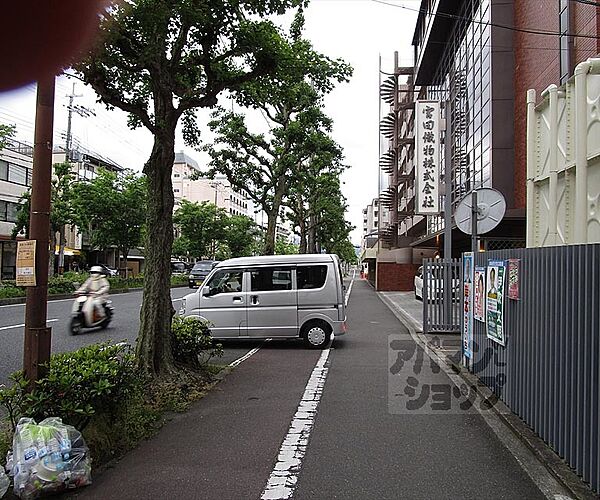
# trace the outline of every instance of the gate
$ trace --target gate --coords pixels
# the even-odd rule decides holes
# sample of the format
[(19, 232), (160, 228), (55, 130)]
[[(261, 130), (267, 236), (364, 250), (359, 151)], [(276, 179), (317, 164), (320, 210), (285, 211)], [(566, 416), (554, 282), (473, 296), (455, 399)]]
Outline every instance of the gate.
[[(425, 259), (423, 266), (423, 333), (460, 333), (460, 259)], [(447, 294), (444, 284), (449, 284)]]

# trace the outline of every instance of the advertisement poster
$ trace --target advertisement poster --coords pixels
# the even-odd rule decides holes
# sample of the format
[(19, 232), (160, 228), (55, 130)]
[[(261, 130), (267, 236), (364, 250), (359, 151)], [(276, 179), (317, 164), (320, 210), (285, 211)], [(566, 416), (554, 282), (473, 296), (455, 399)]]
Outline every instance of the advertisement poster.
[(16, 271), (16, 286), (36, 286), (35, 265), (35, 258), (36, 240), (27, 240), (17, 242)]
[(486, 276), (485, 267), (475, 267), (474, 282), (474, 310), (473, 315), (475, 320), (482, 322), (485, 322), (484, 312), (485, 300), (485, 278)]
[(496, 342), (504, 346), (505, 344), (505, 334), (503, 326), (504, 304), (504, 282), (505, 266), (503, 261), (495, 261), (489, 260), (487, 268), (486, 307), (487, 337)]
[(520, 261), (519, 259), (508, 259), (508, 299), (519, 300)]
[(463, 309), (463, 329), (462, 333), (463, 351), (465, 357), (472, 358), (472, 339), (473, 317), (473, 252), (468, 252), (463, 254)]

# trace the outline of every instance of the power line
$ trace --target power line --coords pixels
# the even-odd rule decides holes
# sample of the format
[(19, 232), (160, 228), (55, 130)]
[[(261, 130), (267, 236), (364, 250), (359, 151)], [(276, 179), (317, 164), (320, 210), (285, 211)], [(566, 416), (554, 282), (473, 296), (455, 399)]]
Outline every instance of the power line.
[[(561, 36), (592, 39), (600, 39), (600, 36), (595, 35), (568, 33), (563, 34), (559, 32), (521, 28), (494, 23), (487, 21), (482, 21), (458, 15), (438, 12), (435, 16), (457, 20), (461, 20), (487, 26), (491, 26), (509, 30), (511, 31), (532, 34), (550, 36)], [(424, 14), (429, 14), (425, 9), (417, 9), (398, 4), (390, 3), (383, 0), (371, 0), (372, 2)], [(584, 0), (580, 0), (578, 1), (583, 2)], [(586, 0), (587, 2), (592, 0)]]

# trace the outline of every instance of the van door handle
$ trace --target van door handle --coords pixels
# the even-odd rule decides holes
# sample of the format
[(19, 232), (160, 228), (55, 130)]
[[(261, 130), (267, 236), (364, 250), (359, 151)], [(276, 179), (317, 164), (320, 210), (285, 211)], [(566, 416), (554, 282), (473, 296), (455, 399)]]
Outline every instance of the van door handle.
[(233, 298), (233, 302), (236, 303), (243, 303), (243, 298), (240, 296), (234, 296)]
[(259, 297), (256, 295), (252, 295), (251, 298), (251, 304), (255, 305), (258, 304), (259, 304)]

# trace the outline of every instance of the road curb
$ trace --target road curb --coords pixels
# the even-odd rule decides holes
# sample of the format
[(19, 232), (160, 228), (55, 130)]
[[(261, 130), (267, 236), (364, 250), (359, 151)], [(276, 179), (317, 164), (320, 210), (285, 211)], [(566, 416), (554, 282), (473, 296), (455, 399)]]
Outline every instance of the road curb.
[[(0, 299), (0, 306), (7, 305), (13, 305), (24, 304), (26, 301), (26, 297), (16, 297), (14, 298), (10, 298)], [(141, 287), (137, 287), (135, 288), (117, 289), (109, 291), (109, 295), (114, 295), (127, 293), (141, 291), (144, 289)], [(52, 301), (68, 299), (73, 297), (72, 292), (67, 294), (54, 294), (48, 296), (48, 302)], [(181, 285), (177, 285), (171, 286), (171, 289), (176, 288), (183, 288), (188, 286), (186, 283)]]
[[(569, 494), (573, 499), (582, 500), (591, 500), (599, 498), (580, 477), (522, 420), (507, 407), (502, 401), (498, 400), (491, 408), (501, 422), (535, 457), (555, 479)], [(453, 372), (460, 377), (484, 400), (496, 399), (494, 393), (475, 375), (471, 373), (447, 355), (439, 356)], [(386, 297), (378, 294), (383, 303), (395, 312), (397, 317), (411, 333), (417, 336), (424, 335), (415, 328), (415, 322), (400, 308), (394, 304)]]

